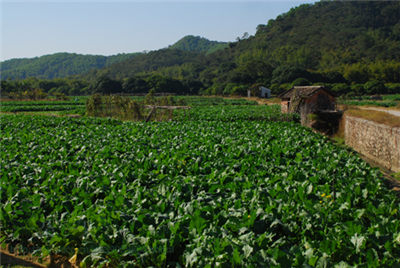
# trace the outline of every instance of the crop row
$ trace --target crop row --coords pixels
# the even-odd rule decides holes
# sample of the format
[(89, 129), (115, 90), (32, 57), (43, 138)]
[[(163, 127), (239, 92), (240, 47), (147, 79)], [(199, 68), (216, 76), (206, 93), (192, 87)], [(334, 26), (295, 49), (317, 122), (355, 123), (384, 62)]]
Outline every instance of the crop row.
[(61, 106), (70, 105), (70, 106), (77, 105), (84, 105), (85, 103), (86, 102), (70, 101), (4, 101), (0, 103), (2, 107), (3, 106), (15, 106), (13, 107), (20, 106), (58, 106), (63, 105)]
[[(79, 110), (79, 113), (83, 113), (85, 109), (85, 98), (81, 98), (71, 101), (16, 101), (0, 102), (0, 112), (28, 112), (51, 111), (60, 111), (75, 110)], [(236, 105), (253, 105), (258, 103), (253, 101), (249, 101), (242, 99), (226, 99), (219, 97), (210, 98), (193, 96), (180, 96), (174, 97), (177, 101), (182, 99), (188, 105), (196, 107), (200, 106), (201, 107), (216, 105), (225, 105), (229, 106)], [(145, 98), (136, 96), (132, 98), (142, 102)]]
[(108, 119), (35, 117), (3, 115), (1, 119), (1, 182), (0, 229), (2, 241), (10, 245), (20, 244), (29, 252), (35, 251), (45, 255), (52, 253), (72, 256), (76, 247), (82, 265), (98, 265), (177, 266), (205, 266), (209, 265), (248, 266), (331, 266), (335, 264), (346, 265), (394, 266), (399, 264), (400, 248), (400, 206), (397, 197), (383, 186), (381, 175), (352, 152), (335, 146), (321, 136), (294, 123), (238, 120), (233, 122), (209, 121), (205, 120), (176, 122), (132, 123)]
[(3, 112), (26, 112), (30, 111), (34, 112), (39, 111), (59, 111), (76, 110), (80, 110), (84, 111), (86, 106), (82, 105), (33, 105), (21, 106), (17, 105), (19, 106), (0, 106), (0, 111)]
[(216, 121), (233, 122), (242, 120), (257, 121), (298, 121), (299, 119), (298, 115), (294, 114), (282, 114), (279, 105), (273, 105), (269, 106), (265, 105), (246, 105), (236, 106), (232, 105), (230, 106), (203, 106), (195, 107), (187, 111), (176, 111), (175, 115), (176, 115), (175, 119), (178, 120), (205, 121)]
[(244, 99), (228, 99), (220, 97), (212, 97), (192, 96), (177, 96), (176, 99), (182, 99), (188, 104), (186, 105), (195, 106), (206, 106), (225, 105), (257, 105), (257, 102)]

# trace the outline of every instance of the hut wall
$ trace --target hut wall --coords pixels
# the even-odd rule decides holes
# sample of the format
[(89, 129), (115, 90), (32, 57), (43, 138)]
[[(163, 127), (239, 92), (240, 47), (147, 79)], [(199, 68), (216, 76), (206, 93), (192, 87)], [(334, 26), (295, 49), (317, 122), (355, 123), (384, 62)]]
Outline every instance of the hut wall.
[[(333, 96), (324, 91), (320, 91), (315, 94), (304, 100), (300, 108), (300, 112), (301, 124), (307, 126), (311, 126), (313, 123), (314, 119), (309, 117), (310, 114), (317, 114), (321, 113), (318, 111), (331, 110), (335, 110), (335, 101)], [(329, 123), (331, 122), (327, 122), (325, 123)]]
[(311, 112), (315, 112), (317, 110), (335, 110), (335, 100), (333, 96), (322, 90), (311, 96), (305, 100), (305, 103), (312, 106), (311, 111)]
[(285, 101), (281, 101), (281, 112), (284, 113), (288, 113), (289, 111), (289, 101), (287, 100), (283, 100)]

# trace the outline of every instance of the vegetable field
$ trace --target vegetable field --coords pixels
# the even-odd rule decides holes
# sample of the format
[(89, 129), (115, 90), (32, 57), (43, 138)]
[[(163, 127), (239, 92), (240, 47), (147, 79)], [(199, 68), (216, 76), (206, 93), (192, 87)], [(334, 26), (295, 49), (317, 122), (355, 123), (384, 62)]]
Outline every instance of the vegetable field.
[[(81, 267), (98, 266), (185, 266), (189, 267), (238, 266), (313, 266), (324, 267), (337, 265), (341, 267), (358, 265), (376, 267), (400, 265), (400, 200), (384, 186), (382, 176), (351, 151), (335, 146), (325, 138), (292, 122), (272, 122), (267, 119), (282, 121), (273, 108), (243, 108), (213, 107), (208, 111), (193, 108), (190, 120), (144, 123), (92, 118), (62, 118), (39, 116), (1, 115), (0, 157), (1, 197), (0, 231), (2, 243), (40, 255), (57, 254), (72, 257), (77, 249), (76, 255)], [(266, 112), (272, 115), (253, 119), (255, 109), (259, 115)]]
[[(84, 114), (86, 110), (85, 103), (88, 97), (82, 96), (77, 97), (72, 97), (72, 100), (66, 101), (0, 101), (0, 112), (16, 113), (21, 112), (50, 112), (69, 113)], [(174, 98), (178, 101), (183, 101), (185, 104), (196, 107), (224, 106), (231, 107), (247, 105), (245, 106), (251, 105), (255, 106), (257, 103), (254, 101), (250, 101), (243, 99), (227, 99), (220, 97), (211, 97), (189, 96), (178, 96)], [(131, 98), (140, 102), (144, 100), (144, 96), (132, 96)]]
[(76, 101), (4, 101), (0, 103), (0, 111), (3, 112), (39, 112), (60, 111), (66, 111), (74, 113), (84, 113), (85, 109), (85, 103), (83, 99), (80, 99)]
[(187, 120), (196, 121), (212, 121), (227, 122), (250, 121), (299, 121), (300, 119), (297, 114), (282, 114), (280, 110), (281, 109), (279, 105), (273, 105), (269, 106), (261, 105), (251, 105), (247, 106), (200, 106), (194, 107), (188, 111), (175, 111), (176, 120), (183, 121)]

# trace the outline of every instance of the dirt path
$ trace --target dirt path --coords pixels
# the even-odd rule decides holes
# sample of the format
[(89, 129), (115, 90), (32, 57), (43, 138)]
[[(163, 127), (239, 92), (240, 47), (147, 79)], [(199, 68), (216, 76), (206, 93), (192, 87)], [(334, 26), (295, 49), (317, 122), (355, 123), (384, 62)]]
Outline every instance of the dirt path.
[(10, 266), (35, 267), (33, 268), (44, 268), (48, 266), (46, 265), (40, 264), (34, 261), (28, 257), (18, 256), (10, 253), (5, 250), (1, 249), (0, 250), (0, 265), (7, 267)]
[(274, 98), (266, 99), (267, 98), (249, 97), (224, 97), (222, 98), (229, 99), (244, 99), (250, 101), (255, 101), (260, 105), (267, 105), (280, 104), (280, 101), (278, 99)]

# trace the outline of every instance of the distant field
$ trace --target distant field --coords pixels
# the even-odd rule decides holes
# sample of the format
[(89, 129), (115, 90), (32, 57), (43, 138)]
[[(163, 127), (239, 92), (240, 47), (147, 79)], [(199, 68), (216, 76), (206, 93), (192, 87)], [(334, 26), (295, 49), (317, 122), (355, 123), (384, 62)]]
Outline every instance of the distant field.
[(78, 114), (85, 114), (85, 105), (86, 97), (73, 97), (67, 101), (50, 101), (46, 100), (36, 101), (0, 101), (0, 112), (9, 112), (13, 113), (22, 112), (62, 112)]
[(339, 99), (338, 103), (343, 105), (360, 106), (367, 106), (388, 107), (400, 107), (400, 94), (394, 94), (390, 95), (382, 95), (382, 100), (371, 100), (368, 96), (361, 99), (347, 99), (341, 100)]
[[(48, 101), (44, 100), (40, 101), (4, 101), (0, 102), (0, 112), (44, 112), (65, 111), (72, 114), (74, 113), (81, 114), (85, 114), (85, 103), (88, 96), (80, 96), (78, 97), (70, 97), (70, 100), (66, 101)], [(236, 105), (257, 105), (257, 102), (243, 99), (227, 99), (220, 97), (211, 97), (189, 96), (175, 96), (174, 99), (179, 102), (180, 101), (186, 105), (195, 106)], [(140, 101), (144, 100), (144, 96), (134, 96), (130, 98)]]
[(1, 114), (0, 151), (0, 242), (18, 248), (19, 253), (34, 253), (40, 256), (53, 255), (64, 256), (68, 259), (75, 255), (81, 267), (115, 266), (196, 267), (218, 266), (239, 267), (356, 266), (393, 267), (400, 264), (400, 203), (398, 197), (384, 186), (382, 175), (362, 160), (353, 151), (338, 147), (322, 136), (294, 122), (284, 122), (294, 118), (279, 113), (279, 106), (254, 105), (245, 101), (232, 102), (221, 99), (192, 97), (184, 99), (193, 108), (185, 114), (178, 111), (172, 122), (123, 122), (115, 119), (86, 117), (76, 118)]

